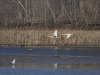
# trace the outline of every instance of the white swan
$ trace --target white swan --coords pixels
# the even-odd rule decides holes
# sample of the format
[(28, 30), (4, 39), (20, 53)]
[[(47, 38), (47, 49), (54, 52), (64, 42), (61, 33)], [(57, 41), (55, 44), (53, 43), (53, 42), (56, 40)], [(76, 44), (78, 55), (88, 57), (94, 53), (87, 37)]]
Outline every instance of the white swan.
[(15, 63), (15, 58), (11, 63), (14, 65)]
[(57, 30), (55, 30), (53, 36), (46, 35), (52, 38), (59, 38), (57, 32)]
[(61, 34), (63, 35), (67, 35), (67, 38), (69, 38), (74, 34), (67, 33), (69, 34)]

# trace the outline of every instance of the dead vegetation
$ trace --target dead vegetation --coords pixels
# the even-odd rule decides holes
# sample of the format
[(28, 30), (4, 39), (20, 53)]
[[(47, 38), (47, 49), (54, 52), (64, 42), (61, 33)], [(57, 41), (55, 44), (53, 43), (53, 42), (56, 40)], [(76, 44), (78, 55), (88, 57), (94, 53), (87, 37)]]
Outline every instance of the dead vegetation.
[[(87, 31), (77, 30), (79, 31), (75, 30), (58, 30), (58, 35), (60, 38), (56, 40), (49, 37), (46, 35), (53, 35), (54, 30), (0, 30), (0, 45), (4, 45), (19, 46), (23, 46), (21, 45), (28, 46), (100, 46), (100, 31)], [(67, 39), (66, 36), (63, 36), (61, 35), (66, 33), (73, 33), (73, 36), (71, 38)]]

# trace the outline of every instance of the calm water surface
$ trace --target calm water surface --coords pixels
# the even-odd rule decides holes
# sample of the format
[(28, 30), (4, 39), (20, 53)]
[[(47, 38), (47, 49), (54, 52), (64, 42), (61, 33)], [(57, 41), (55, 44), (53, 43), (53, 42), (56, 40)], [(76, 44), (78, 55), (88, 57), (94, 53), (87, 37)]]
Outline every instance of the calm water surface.
[(51, 69), (37, 68), (32, 68), (28, 69), (24, 68), (14, 68), (16, 69), (8, 68), (0, 68), (0, 75), (100, 75), (100, 70), (90, 69)]
[[(6, 47), (0, 47), (0, 54), (11, 55), (63, 55), (78, 56), (100, 56), (100, 47), (68, 47), (54, 50), (56, 49), (53, 48), (48, 48), (50, 47), (45, 48), (44, 47), (42, 48), (25, 47), (10, 47), (4, 48)], [(28, 53), (27, 49), (33, 49), (33, 51), (29, 52)]]
[[(100, 75), (100, 48), (98, 47), (64, 47), (60, 49), (56, 49), (47, 47), (38, 48), (28, 47), (10, 47), (4, 48), (6, 47), (0, 47), (0, 75)], [(11, 62), (14, 58), (16, 58), (16, 62), (15, 65), (12, 65)], [(33, 49), (33, 51), (27, 51), (27, 49)], [(57, 65), (54, 64), (56, 63)]]

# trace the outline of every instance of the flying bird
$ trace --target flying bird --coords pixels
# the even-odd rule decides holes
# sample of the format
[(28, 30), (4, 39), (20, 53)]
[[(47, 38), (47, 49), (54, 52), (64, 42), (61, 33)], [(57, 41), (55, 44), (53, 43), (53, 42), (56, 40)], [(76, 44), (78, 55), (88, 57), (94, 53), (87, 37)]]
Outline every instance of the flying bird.
[(53, 36), (46, 35), (52, 38), (59, 38), (57, 32), (57, 30), (55, 30), (53, 34)]
[(69, 34), (61, 34), (63, 35), (67, 35), (67, 38), (69, 38), (74, 34), (67, 33)]

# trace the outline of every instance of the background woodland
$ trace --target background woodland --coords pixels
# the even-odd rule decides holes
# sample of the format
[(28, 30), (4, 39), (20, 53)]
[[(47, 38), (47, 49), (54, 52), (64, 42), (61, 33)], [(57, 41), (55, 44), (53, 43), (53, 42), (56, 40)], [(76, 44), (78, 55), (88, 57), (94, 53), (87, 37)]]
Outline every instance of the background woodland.
[(0, 0), (0, 28), (11, 28), (30, 29), (34, 28), (37, 29), (48, 29), (57, 28), (61, 28), (63, 29), (67, 27), (77, 29), (95, 29), (100, 30), (100, 0)]

